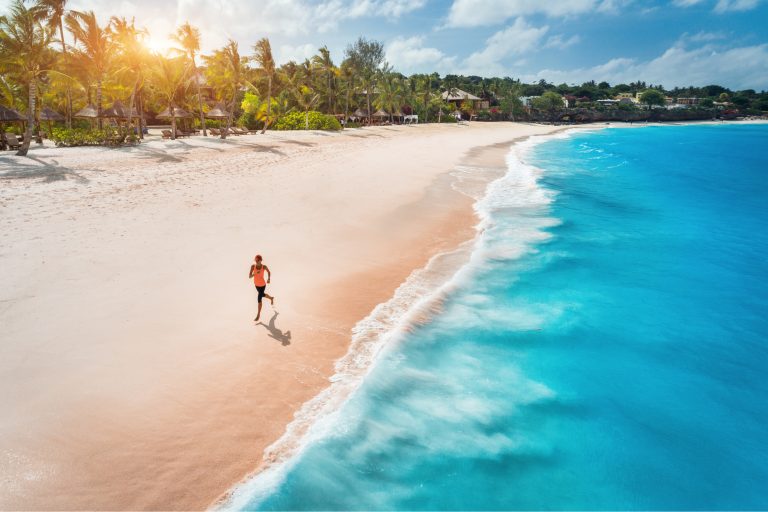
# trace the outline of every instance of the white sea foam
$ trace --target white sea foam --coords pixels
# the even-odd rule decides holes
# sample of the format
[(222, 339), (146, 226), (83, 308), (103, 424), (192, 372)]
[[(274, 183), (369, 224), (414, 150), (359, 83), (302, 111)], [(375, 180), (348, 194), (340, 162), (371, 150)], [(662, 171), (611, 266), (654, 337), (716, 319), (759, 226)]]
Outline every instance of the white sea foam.
[[(394, 345), (413, 325), (428, 316), (446, 294), (463, 284), (490, 260), (519, 258), (549, 236), (543, 229), (556, 224), (557, 220), (541, 215), (554, 198), (554, 193), (539, 186), (537, 181), (542, 171), (524, 162), (525, 155), (537, 144), (547, 139), (567, 137), (565, 133), (532, 138), (514, 145), (507, 158), (507, 173), (488, 184), (481, 175), (488, 169), (461, 166), (454, 169), (455, 187), (476, 200), (475, 209), (480, 219), (477, 229), (478, 237), (454, 251), (437, 255), (422, 269), (414, 271), (396, 291), (391, 299), (379, 305), (353, 328), (351, 345), (346, 355), (336, 363), (330, 386), (302, 406), (282, 437), (265, 450), (265, 465), (263, 469), (234, 488), (224, 502), (216, 505), (219, 510), (238, 510), (260, 503), (276, 489), (297, 461), (303, 449), (316, 440), (345, 427), (338, 417), (341, 407), (362, 382), (383, 350)], [(497, 246), (483, 233), (494, 228), (493, 214), (498, 210), (518, 209), (525, 218), (513, 232), (509, 233), (503, 246)], [(521, 329), (535, 329), (544, 321), (539, 315), (525, 316), (521, 313), (515, 322)], [(490, 451), (499, 452), (514, 447), (514, 440), (498, 438), (483, 443)], [(463, 417), (472, 412), (480, 418), (489, 413), (479, 403), (462, 403)], [(533, 395), (547, 396), (550, 391), (538, 389)], [(457, 445), (466, 445), (460, 439), (453, 439)], [(486, 322), (495, 318), (476, 319)]]

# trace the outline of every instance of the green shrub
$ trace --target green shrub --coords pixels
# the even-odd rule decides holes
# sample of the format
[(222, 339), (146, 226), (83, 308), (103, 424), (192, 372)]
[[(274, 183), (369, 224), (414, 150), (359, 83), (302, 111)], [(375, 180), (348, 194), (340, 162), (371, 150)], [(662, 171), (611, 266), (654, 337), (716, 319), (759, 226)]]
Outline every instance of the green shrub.
[(362, 127), (362, 124), (358, 122), (350, 122), (352, 121), (345, 123), (345, 128), (358, 128)]
[(482, 110), (477, 113), (476, 118), (478, 120), (485, 121), (489, 121), (491, 118), (491, 112), (488, 110)]
[(106, 127), (103, 129), (92, 129), (74, 128), (70, 129), (64, 128), (54, 128), (51, 138), (56, 145), (60, 147), (66, 147), (92, 145), (119, 145), (127, 143), (135, 143), (139, 140), (135, 134), (124, 135), (120, 133), (113, 127)]
[[(310, 111), (308, 114), (309, 130), (341, 130), (341, 126), (339, 122), (334, 116), (326, 115), (316, 111)], [(306, 114), (303, 112), (291, 112), (279, 118), (275, 123), (273, 128), (276, 130), (302, 130), (306, 129)]]

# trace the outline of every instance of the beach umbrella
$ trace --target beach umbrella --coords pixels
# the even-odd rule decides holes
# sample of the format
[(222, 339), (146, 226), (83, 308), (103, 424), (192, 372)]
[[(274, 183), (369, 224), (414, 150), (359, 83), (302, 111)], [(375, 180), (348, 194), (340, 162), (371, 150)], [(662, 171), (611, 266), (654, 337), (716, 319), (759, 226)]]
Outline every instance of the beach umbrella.
[(388, 117), (389, 115), (388, 113), (381, 109), (380, 109), (372, 115), (374, 116), (372, 117)]
[(13, 109), (2, 106), (0, 106), (0, 122), (6, 122), (25, 121), (25, 118), (17, 111)]
[(169, 108), (167, 108), (160, 113), (155, 117), (169, 119), (173, 117), (178, 118), (189, 118), (194, 116), (187, 111), (179, 107), (174, 107), (173, 116), (172, 116)]
[(53, 121), (62, 121), (65, 119), (62, 115), (48, 107), (44, 107), (40, 113), (39, 119), (50, 122)]
[(25, 120), (24, 116), (17, 111), (6, 107), (0, 106), (0, 128), (3, 128), (0, 132), (4, 133), (4, 123), (9, 122), (19, 122), (23, 124), (26, 120)]
[(104, 118), (108, 118), (125, 119), (139, 117), (139, 115), (135, 107), (134, 107), (133, 111), (129, 113), (128, 107), (124, 106), (120, 100), (116, 100), (110, 108), (103, 111), (101, 116)]
[(88, 105), (76, 113), (73, 117), (82, 118), (88, 118), (93, 119), (98, 118), (98, 112), (96, 108), (92, 105)]
[(229, 117), (229, 113), (225, 111), (222, 104), (217, 104), (215, 107), (204, 114), (206, 118), (211, 119), (226, 119)]
[(363, 118), (369, 117), (367, 111), (362, 110), (358, 108), (353, 114), (354, 117)]

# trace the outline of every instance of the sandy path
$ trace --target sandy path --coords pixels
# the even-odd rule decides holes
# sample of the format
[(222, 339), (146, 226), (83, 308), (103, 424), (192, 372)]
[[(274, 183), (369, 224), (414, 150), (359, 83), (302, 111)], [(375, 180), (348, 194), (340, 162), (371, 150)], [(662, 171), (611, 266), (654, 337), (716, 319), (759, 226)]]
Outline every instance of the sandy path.
[[(220, 140), (153, 141), (134, 149), (54, 148), (32, 150), (30, 160), (0, 154), (0, 438), (0, 509), (201, 509), (260, 464), (264, 448), (278, 438), (296, 410), (327, 384), (334, 362), (346, 352), (352, 327), (434, 254), (454, 247), (474, 234), (471, 199), (453, 190), (449, 173), (458, 163), (500, 167), (506, 145), (497, 146), (491, 158), (477, 149), (553, 128), (505, 123), (381, 128), (333, 134), (279, 133)], [(254, 253), (261, 252), (275, 275), (267, 291), (278, 298), (274, 309), (265, 305), (264, 324), (254, 325), (255, 292), (246, 275)]]

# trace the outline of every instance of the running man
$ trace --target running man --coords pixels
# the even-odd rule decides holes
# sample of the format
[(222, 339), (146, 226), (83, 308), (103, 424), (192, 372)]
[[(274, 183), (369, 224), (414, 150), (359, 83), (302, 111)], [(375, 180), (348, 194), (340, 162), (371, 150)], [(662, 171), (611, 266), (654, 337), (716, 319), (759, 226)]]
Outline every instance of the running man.
[[(262, 308), (262, 299), (265, 297), (271, 301), (271, 305), (274, 305), (274, 297), (265, 293), (266, 285), (271, 281), (271, 273), (268, 267), (262, 263), (262, 255), (255, 255), (255, 263), (250, 266), (249, 278), (253, 278), (256, 289), (258, 292), (258, 313), (254, 320), (255, 321), (259, 321)], [(265, 271), (267, 275), (267, 279), (265, 282), (264, 275)]]

